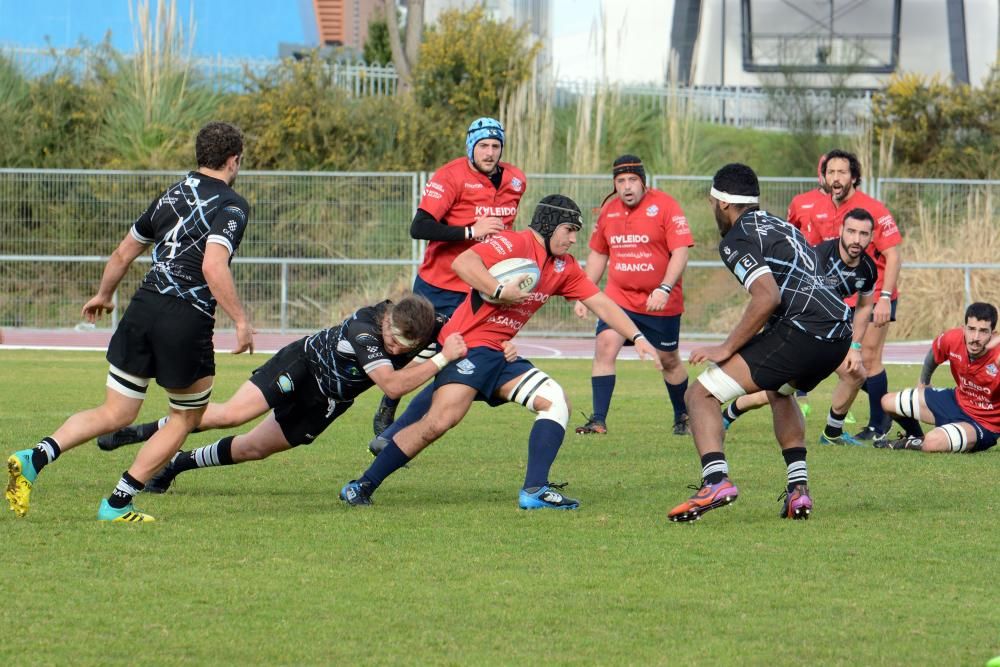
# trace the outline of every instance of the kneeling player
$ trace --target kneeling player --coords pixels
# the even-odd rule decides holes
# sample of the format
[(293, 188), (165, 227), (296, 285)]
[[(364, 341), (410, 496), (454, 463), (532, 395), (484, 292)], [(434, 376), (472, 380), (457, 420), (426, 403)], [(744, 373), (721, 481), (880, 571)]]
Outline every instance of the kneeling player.
[[(273, 454), (310, 443), (353, 404), (355, 398), (375, 384), (388, 396), (398, 398), (420, 386), (447, 364), (465, 356), (466, 346), (459, 333), (446, 337), (441, 351), (424, 364), (409, 363), (439, 334), (445, 318), (436, 316), (432, 305), (423, 296), (409, 295), (396, 304), (388, 301), (360, 309), (340, 324), (284, 346), (248, 379), (226, 403), (210, 403), (199, 424), (199, 430), (238, 427), (271, 410), (267, 418), (246, 434), (226, 437), (199, 449), (178, 452), (166, 467), (146, 485), (146, 492), (164, 493), (177, 475), (191, 469), (228, 465), (267, 458)], [(150, 438), (162, 424), (157, 422), (130, 427), (98, 439), (104, 450)]]
[[(882, 408), (906, 428), (907, 434), (903, 438), (873, 442), (875, 448), (910, 449), (928, 452), (974, 452), (986, 450), (995, 445), (1000, 434), (1000, 367), (1000, 339), (995, 332), (998, 316), (997, 309), (991, 304), (979, 302), (970, 305), (965, 312), (965, 325), (942, 333), (934, 341), (921, 369), (920, 386), (885, 395), (882, 400)], [(933, 372), (945, 361), (949, 362), (951, 372), (956, 384), (956, 388), (936, 388), (929, 386)], [(918, 422), (932, 424), (936, 427), (924, 436)]]
[[(429, 410), (417, 420), (404, 414), (400, 419), (409, 424), (390, 437), (370, 467), (357, 479), (346, 483), (339, 496), (350, 505), (370, 505), (373, 492), (393, 473), (462, 420), (475, 400), (482, 400), (493, 406), (515, 401), (538, 414), (529, 436), (527, 469), (518, 504), (523, 509), (577, 509), (579, 501), (564, 496), (547, 478), (563, 440), (571, 408), (562, 389), (552, 378), (525, 359), (505, 360), (502, 348), (550, 297), (559, 295), (569, 300), (580, 300), (623, 336), (633, 341), (641, 358), (651, 357), (659, 368), (656, 352), (621, 308), (596, 287), (569, 252), (583, 223), (578, 206), (570, 198), (552, 194), (539, 201), (527, 231), (499, 233), (487, 242), (476, 245), (460, 254), (451, 265), (457, 274), (473, 288), (441, 333), (461, 332), (469, 346), (468, 358), (448, 365), (435, 379)], [(541, 270), (541, 277), (530, 295), (520, 291), (515, 280), (501, 285), (486, 268), (506, 258), (532, 258)], [(479, 293), (495, 293), (502, 303), (488, 303), (480, 298)], [(411, 402), (406, 413), (416, 409)]]

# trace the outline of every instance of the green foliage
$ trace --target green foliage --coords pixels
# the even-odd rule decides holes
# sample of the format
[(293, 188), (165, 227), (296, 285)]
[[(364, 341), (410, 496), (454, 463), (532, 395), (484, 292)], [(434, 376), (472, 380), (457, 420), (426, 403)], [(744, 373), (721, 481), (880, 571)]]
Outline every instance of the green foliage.
[(368, 35), (363, 47), (363, 58), (366, 63), (373, 64), (387, 65), (393, 61), (390, 44), (388, 28), (385, 17), (379, 12), (368, 22)]
[(512, 21), (498, 22), (488, 16), (482, 6), (478, 5), (467, 11), (450, 10), (440, 14), (437, 25), (427, 31), (413, 75), (416, 97), (423, 108), (442, 108), (451, 120), (448, 126), (452, 132), (459, 132), (473, 117), (497, 114), (505, 91), (511, 91), (530, 76), (532, 62), (541, 45), (527, 44), (527, 29), (516, 27)]
[(1000, 142), (1000, 72), (995, 64), (982, 87), (974, 88), (967, 85), (952, 85), (938, 77), (929, 78), (909, 73), (894, 77), (885, 89), (873, 98), (874, 125), (877, 136), (894, 143), (893, 157), (901, 175), (925, 177), (974, 178), (996, 178), (998, 172), (995, 158)]
[(395, 171), (433, 167), (457, 142), (435, 129), (442, 116), (436, 111), (419, 109), (412, 100), (386, 97), (350, 97), (330, 76), (329, 63), (313, 53), (299, 61), (284, 60), (259, 77), (248, 74), (251, 80), (248, 92), (238, 96), (227, 106), (228, 118), (244, 129), (248, 139), (248, 160), (255, 170), (376, 170)]

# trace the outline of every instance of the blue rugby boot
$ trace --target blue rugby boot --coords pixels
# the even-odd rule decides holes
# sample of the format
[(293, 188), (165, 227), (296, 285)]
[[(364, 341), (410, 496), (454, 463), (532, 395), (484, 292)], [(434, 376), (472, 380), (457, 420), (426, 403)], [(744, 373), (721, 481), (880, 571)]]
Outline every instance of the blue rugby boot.
[(527, 510), (542, 509), (572, 510), (579, 508), (579, 501), (565, 496), (557, 490), (564, 488), (567, 484), (556, 484), (550, 483), (532, 492), (522, 488), (519, 495), (519, 508)]

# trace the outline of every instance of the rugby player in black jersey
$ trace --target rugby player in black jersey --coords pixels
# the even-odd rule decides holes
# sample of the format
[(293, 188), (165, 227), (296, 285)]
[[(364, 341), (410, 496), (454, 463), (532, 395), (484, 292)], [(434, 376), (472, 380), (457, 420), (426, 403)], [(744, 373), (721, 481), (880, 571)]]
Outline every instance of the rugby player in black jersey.
[(839, 366), (852, 343), (852, 313), (835, 289), (828, 285), (815, 252), (797, 228), (759, 208), (759, 185), (755, 172), (744, 164), (727, 164), (715, 174), (709, 198), (722, 239), (718, 249), (725, 265), (750, 294), (750, 301), (739, 321), (722, 344), (693, 349), (690, 362), (709, 365), (690, 386), (686, 396), (692, 433), (702, 466), (702, 483), (694, 495), (668, 512), (671, 521), (692, 521), (710, 510), (733, 502), (740, 492), (729, 478), (729, 469), (723, 449), (724, 433), (720, 405), (745, 393), (767, 390), (773, 413), (774, 429), (787, 468), (787, 483), (781, 517), (807, 519), (812, 509), (807, 477), (804, 418), (793, 397), (796, 388), (808, 392)]
[[(164, 493), (178, 474), (193, 469), (232, 465), (264, 458), (314, 441), (325, 429), (351, 407), (356, 397), (376, 384), (384, 394), (396, 400), (420, 386), (451, 361), (464, 357), (467, 349), (460, 333), (446, 337), (441, 350), (424, 363), (409, 363), (435, 340), (447, 318), (436, 314), (431, 302), (422, 296), (410, 294), (396, 303), (386, 301), (359, 309), (341, 323), (288, 344), (252, 374), (226, 403), (209, 403), (197, 430), (235, 428), (269, 412), (267, 417), (246, 434), (226, 436), (198, 449), (180, 452), (146, 487), (148, 492)], [(149, 438), (169, 420), (127, 427), (100, 440), (104, 450)]]
[(234, 352), (253, 351), (253, 330), (238, 295), (229, 265), (240, 244), (249, 219), (249, 204), (232, 189), (243, 158), (243, 137), (239, 128), (224, 122), (210, 122), (200, 130), (194, 142), (198, 167), (158, 196), (129, 229), (105, 266), (97, 294), (83, 306), (83, 315), (90, 323), (115, 308), (113, 298), (120, 282), (135, 259), (152, 244), (152, 266), (132, 298), (109, 344), (106, 357), (110, 364), (105, 401), (100, 407), (76, 413), (34, 447), (12, 453), (7, 462), (9, 478), (5, 496), (17, 517), (26, 515), (38, 473), (63, 453), (98, 436), (130, 424), (138, 414), (151, 379), (167, 391), (171, 420), (141, 448), (109, 497), (101, 502), (97, 518), (106, 522), (148, 522), (154, 518), (134, 509), (132, 499), (181, 447), (187, 435), (198, 424), (210, 398), (215, 372), (213, 338), (216, 304), (235, 322), (237, 341)]

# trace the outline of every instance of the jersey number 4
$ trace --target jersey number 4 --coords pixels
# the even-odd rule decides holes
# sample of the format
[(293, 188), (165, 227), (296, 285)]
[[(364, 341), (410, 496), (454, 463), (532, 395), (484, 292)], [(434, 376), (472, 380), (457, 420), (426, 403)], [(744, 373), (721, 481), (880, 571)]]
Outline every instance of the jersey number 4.
[(166, 236), (163, 241), (164, 245), (170, 248), (167, 258), (172, 260), (176, 255), (177, 251), (181, 244), (177, 239), (177, 237), (184, 224), (184, 219), (179, 218), (177, 223)]

